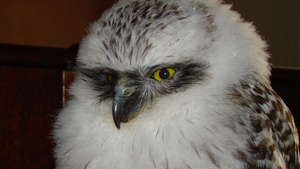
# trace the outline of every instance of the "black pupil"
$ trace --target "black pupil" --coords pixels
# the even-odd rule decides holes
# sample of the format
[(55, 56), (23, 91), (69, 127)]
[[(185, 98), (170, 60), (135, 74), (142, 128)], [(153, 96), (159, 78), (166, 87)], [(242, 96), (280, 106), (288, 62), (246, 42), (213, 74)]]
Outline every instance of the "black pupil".
[(168, 70), (164, 69), (161, 69), (159, 73), (160, 78), (164, 79), (168, 79), (169, 75), (169, 74)]

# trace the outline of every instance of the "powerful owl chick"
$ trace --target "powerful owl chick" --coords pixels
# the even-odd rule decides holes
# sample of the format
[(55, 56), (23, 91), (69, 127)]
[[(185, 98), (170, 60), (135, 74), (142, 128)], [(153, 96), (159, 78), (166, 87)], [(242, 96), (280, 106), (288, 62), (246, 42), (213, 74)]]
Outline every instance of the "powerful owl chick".
[(57, 144), (55, 151), (57, 162), (57, 169), (299, 169), (299, 144), (297, 131), (291, 113), (279, 96), (272, 89), (269, 82), (270, 68), (267, 60), (269, 55), (265, 52), (266, 44), (257, 34), (252, 25), (243, 21), (238, 14), (230, 10), (230, 6), (216, 0), (120, 0), (89, 28), (89, 33), (81, 43), (77, 61), (78, 73), (70, 91), (73, 96), (67, 105), (59, 114), (55, 124), (54, 136)]

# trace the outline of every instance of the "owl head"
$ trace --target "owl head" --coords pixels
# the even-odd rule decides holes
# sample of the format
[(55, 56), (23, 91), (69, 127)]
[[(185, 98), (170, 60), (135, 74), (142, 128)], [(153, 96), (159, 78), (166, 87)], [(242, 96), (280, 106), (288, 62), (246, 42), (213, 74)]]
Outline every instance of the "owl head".
[(79, 73), (71, 91), (75, 97), (87, 103), (102, 104), (103, 118), (113, 119), (115, 126), (120, 129), (121, 123), (128, 124), (137, 124), (142, 121), (154, 121), (160, 119), (167, 121), (174, 117), (178, 117), (194, 108), (205, 107), (210, 100), (217, 106), (217, 100), (225, 94), (226, 89), (247, 76), (252, 75), (267, 80), (270, 74), (267, 60), (268, 56), (265, 51), (266, 45), (260, 38), (251, 24), (243, 22), (239, 15), (231, 10), (229, 5), (225, 5), (216, 0), (149, 0), (145, 1), (133, 0), (121, 0), (103, 14), (101, 18), (91, 25), (88, 34), (81, 42), (77, 63)]

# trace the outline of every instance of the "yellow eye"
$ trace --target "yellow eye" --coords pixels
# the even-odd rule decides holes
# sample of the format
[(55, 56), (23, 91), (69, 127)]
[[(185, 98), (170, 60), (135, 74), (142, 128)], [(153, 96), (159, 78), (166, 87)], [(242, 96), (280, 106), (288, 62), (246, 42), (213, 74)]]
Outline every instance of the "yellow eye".
[(176, 69), (170, 68), (165, 68), (157, 70), (153, 73), (153, 78), (158, 81), (168, 80), (172, 78), (174, 75), (176, 71), (174, 70)]

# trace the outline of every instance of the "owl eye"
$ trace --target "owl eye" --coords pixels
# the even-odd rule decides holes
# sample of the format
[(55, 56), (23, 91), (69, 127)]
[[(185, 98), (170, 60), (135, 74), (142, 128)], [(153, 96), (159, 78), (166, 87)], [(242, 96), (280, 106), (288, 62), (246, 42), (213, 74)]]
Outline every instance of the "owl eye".
[(114, 79), (113, 75), (108, 73), (99, 73), (98, 75), (97, 73), (97, 78), (96, 78), (99, 82), (104, 83), (111, 83)]
[(176, 69), (170, 68), (165, 68), (157, 70), (153, 73), (152, 77), (154, 77), (152, 78), (158, 81), (162, 81), (171, 79), (174, 75), (176, 71), (174, 70)]
[(113, 76), (110, 74), (108, 74), (107, 77), (107, 81), (112, 81), (113, 80)]

